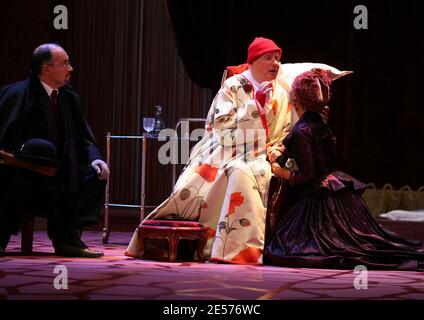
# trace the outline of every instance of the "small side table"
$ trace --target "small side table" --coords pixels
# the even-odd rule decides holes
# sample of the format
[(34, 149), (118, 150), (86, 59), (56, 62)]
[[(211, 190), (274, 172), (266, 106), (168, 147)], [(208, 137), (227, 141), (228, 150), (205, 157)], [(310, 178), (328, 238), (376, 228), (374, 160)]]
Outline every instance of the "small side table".
[(107, 132), (106, 141), (107, 139), (107, 163), (110, 169), (110, 155), (111, 147), (110, 147), (112, 139), (134, 139), (142, 141), (142, 164), (140, 181), (141, 185), (140, 204), (132, 204), (110, 203), (109, 201), (110, 197), (109, 192), (110, 187), (109, 184), (109, 180), (107, 181), (105, 193), (105, 201), (104, 208), (105, 216), (102, 240), (103, 244), (107, 244), (109, 239), (110, 234), (109, 223), (109, 207), (115, 207), (136, 208), (140, 209), (140, 222), (144, 219), (145, 215), (145, 208), (153, 208), (157, 206), (145, 206), (145, 178), (146, 160), (147, 144), (146, 142), (148, 138), (153, 138), (157, 139), (157, 137), (151, 136), (144, 134), (140, 136), (127, 136), (111, 135), (110, 132)]

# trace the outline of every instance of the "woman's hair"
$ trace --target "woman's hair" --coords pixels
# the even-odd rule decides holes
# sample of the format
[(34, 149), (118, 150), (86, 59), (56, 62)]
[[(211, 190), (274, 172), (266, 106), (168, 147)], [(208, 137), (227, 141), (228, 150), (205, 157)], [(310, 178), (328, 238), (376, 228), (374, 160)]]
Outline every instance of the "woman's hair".
[(331, 97), (331, 81), (327, 75), (327, 71), (322, 69), (312, 69), (297, 76), (293, 82), (290, 94), (290, 100), (298, 102), (305, 110), (320, 113), (322, 113), (323, 109), (327, 104)]

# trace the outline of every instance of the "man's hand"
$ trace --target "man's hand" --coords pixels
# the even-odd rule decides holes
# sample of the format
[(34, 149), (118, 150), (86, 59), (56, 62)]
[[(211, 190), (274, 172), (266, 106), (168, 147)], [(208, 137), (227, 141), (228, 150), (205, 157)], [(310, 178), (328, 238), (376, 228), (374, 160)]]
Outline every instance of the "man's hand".
[(91, 166), (96, 172), (99, 176), (99, 180), (107, 180), (109, 176), (110, 172), (108, 167), (107, 164), (103, 161), (99, 159), (97, 159), (92, 161)]

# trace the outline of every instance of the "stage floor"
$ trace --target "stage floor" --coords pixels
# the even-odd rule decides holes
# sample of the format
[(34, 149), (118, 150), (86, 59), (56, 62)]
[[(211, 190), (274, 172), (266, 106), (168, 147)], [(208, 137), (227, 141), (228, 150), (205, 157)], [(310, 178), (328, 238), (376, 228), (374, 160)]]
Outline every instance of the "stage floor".
[[(424, 300), (424, 273), (399, 271), (368, 271), (368, 289), (355, 289), (354, 280), (357, 275), (351, 270), (334, 270), (237, 265), (185, 262), (169, 263), (134, 259), (124, 256), (123, 253), (132, 235), (130, 232), (112, 232), (108, 245), (103, 245), (101, 240), (102, 232), (88, 231), (83, 234), (84, 241), (93, 249), (99, 249), (105, 251), (105, 256), (98, 259), (76, 258), (65, 258), (54, 256), (51, 244), (44, 231), (34, 231), (34, 256), (19, 256), (20, 242), (20, 235), (12, 237), (7, 249), (8, 255), (0, 259), (0, 299), (25, 300), (53, 299), (112, 300), (132, 300), (136, 299), (149, 300), (281, 300), (291, 300), (376, 299), (407, 300), (414, 299)], [(64, 275), (63, 268), (57, 273), (53, 272), (57, 266), (66, 266), (68, 277), (68, 289), (55, 289), (55, 278)], [(56, 284), (63, 285), (63, 278), (57, 278)]]

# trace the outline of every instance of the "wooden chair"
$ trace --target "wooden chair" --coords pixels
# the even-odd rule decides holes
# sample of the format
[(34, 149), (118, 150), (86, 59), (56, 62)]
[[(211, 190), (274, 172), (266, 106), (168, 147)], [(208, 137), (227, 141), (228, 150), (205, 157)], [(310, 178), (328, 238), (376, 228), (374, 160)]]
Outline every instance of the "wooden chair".
[[(14, 155), (3, 150), (0, 150), (0, 164), (28, 170), (39, 173), (39, 174), (51, 177), (55, 175), (57, 171), (57, 167), (46, 166), (32, 163), (22, 159), (15, 157)], [(35, 216), (31, 214), (24, 214), (21, 219), (21, 250), (22, 254), (27, 255), (32, 254), (33, 246), (33, 232)]]

